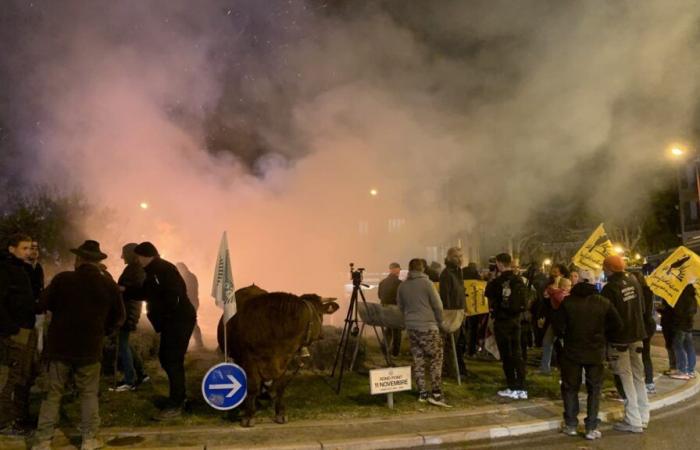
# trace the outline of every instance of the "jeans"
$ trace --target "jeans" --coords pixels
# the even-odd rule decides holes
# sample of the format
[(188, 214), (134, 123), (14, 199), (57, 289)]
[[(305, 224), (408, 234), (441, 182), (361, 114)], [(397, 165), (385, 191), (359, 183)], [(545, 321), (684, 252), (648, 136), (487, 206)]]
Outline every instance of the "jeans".
[(677, 330), (674, 334), (673, 346), (676, 357), (677, 370), (682, 373), (692, 373), (695, 371), (696, 363), (696, 356), (694, 346), (692, 331), (685, 331)]
[(578, 425), (579, 401), (578, 394), (582, 380), (582, 370), (585, 370), (585, 381), (587, 393), (587, 416), (585, 420), (586, 431), (595, 430), (599, 423), (598, 416), (602, 383), (604, 370), (602, 363), (596, 364), (585, 364), (574, 361), (563, 355), (560, 359), (561, 379), (561, 392), (564, 405), (564, 420), (567, 426), (575, 427)]
[(609, 344), (608, 354), (612, 368), (614, 373), (619, 376), (626, 396), (624, 412), (625, 422), (636, 427), (642, 427), (643, 423), (648, 423), (649, 419), (649, 406), (644, 376), (644, 368), (641, 355), (643, 350), (643, 345), (641, 341), (630, 344)]
[(58, 361), (49, 361), (47, 373), (47, 394), (40, 407), (38, 423), (35, 435), (36, 443), (51, 441), (55, 426), (59, 419), (59, 412), (62, 398), (66, 385), (72, 372), (80, 398), (81, 410), (81, 423), (79, 428), (84, 440), (95, 437), (100, 424), (98, 395), (100, 376), (100, 362), (86, 365), (79, 365)]
[(402, 336), (402, 329), (384, 328), (382, 330), (388, 347), (388, 351), (390, 351), (392, 356), (396, 357), (399, 356)]
[(159, 361), (169, 380), (169, 394), (168, 407), (182, 407), (186, 397), (186, 381), (185, 376), (184, 361), (188, 346), (195, 324), (195, 317), (184, 317), (164, 324), (161, 333), (159, 353)]
[(667, 352), (669, 361), (669, 369), (674, 370), (676, 369), (676, 363), (675, 352), (673, 346), (674, 329), (670, 326), (663, 326), (662, 331)]
[(645, 377), (645, 384), (654, 384), (653, 365), (651, 357), (651, 351), (650, 344), (651, 336), (643, 340), (643, 347), (642, 358), (644, 367)]
[(546, 330), (543, 338), (542, 347), (542, 358), (540, 366), (540, 372), (551, 372), (551, 362), (554, 346), (554, 333), (553, 328), (550, 324)]
[(508, 388), (512, 390), (521, 390), (525, 389), (526, 373), (525, 365), (521, 353), (521, 332), (519, 319), (511, 320), (498, 320), (494, 322), (494, 333), (497, 345), (499, 351)]
[(134, 352), (129, 343), (129, 338), (131, 331), (127, 329), (121, 329), (119, 332), (119, 355), (118, 355), (124, 375), (124, 382), (127, 384), (134, 385), (138, 378), (142, 378), (144, 375), (143, 364), (140, 358), (136, 352)]

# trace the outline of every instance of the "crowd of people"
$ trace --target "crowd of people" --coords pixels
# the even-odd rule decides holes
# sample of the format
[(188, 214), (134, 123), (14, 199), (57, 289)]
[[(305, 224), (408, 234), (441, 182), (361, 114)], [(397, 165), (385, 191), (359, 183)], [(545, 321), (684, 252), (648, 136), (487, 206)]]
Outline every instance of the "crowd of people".
[[(124, 378), (111, 389), (117, 392), (131, 391), (150, 379), (138, 354), (129, 343), (129, 337), (136, 329), (145, 301), (148, 319), (159, 336), (159, 362), (169, 380), (169, 395), (167, 403), (153, 419), (166, 420), (180, 416), (186, 403), (184, 358), (195, 329), (195, 345), (202, 346), (201, 333), (196, 325), (197, 288), (196, 277), (180, 262), (177, 266), (161, 258), (155, 246), (149, 242), (125, 244), (121, 253), (126, 266), (116, 282), (103, 263), (107, 257), (96, 240), (88, 240), (70, 251), (75, 255), (74, 269), (58, 273), (45, 288), (43, 271), (39, 261), (39, 243), (23, 233), (10, 237), (6, 252), (0, 253), (0, 435), (27, 435), (33, 427), (29, 420), (29, 393), (41, 369), (45, 377), (45, 396), (40, 406), (38, 422), (31, 438), (32, 449), (49, 449), (59, 415), (61, 400), (68, 385), (72, 386), (80, 398), (82, 450), (101, 448), (103, 444), (97, 435), (100, 422), (98, 396), (105, 338), (112, 335), (118, 336), (117, 352)], [(45, 316), (49, 327), (42, 327)]]
[[(616, 255), (606, 256), (602, 275), (556, 263), (547, 273), (539, 265), (531, 265), (526, 271), (515, 267), (511, 255), (503, 252), (492, 259), (489, 269), (480, 273), (473, 262), (464, 267), (462, 251), (457, 247), (448, 249), (444, 270), (438, 272), (423, 259), (411, 259), (405, 281), (400, 278), (401, 268), (398, 263), (390, 263), (388, 276), (379, 283), (378, 295), (383, 305), (396, 304), (404, 316), (419, 401), (449, 408), (442, 389), (442, 376), (450, 370), (446, 352), (452, 349), (446, 343), (453, 339), (457, 342), (455, 355), (459, 372), (466, 375), (466, 356), (475, 356), (492, 335), (503, 367), (505, 388), (497, 392), (498, 396), (515, 400), (527, 399), (527, 349), (535, 345), (543, 347), (538, 373), (550, 375), (554, 364), (559, 368), (562, 399), (564, 406), (562, 433), (578, 436), (579, 391), (584, 380), (587, 393), (587, 416), (584, 422), (584, 438), (592, 440), (601, 438), (598, 415), (606, 362), (613, 373), (618, 396), (625, 404), (624, 418), (613, 426), (618, 431), (641, 433), (647, 428), (650, 419), (648, 395), (655, 393), (650, 341), (656, 330), (654, 297), (640, 271), (628, 270), (624, 259)], [(694, 286), (689, 284), (674, 307), (660, 299), (657, 306), (670, 365), (665, 374), (677, 380), (688, 380), (695, 377), (695, 353), (692, 336), (693, 318), (697, 310)], [(489, 307), (489, 313), (468, 316), (452, 337), (444, 327), (443, 311), (453, 309), (464, 310), (467, 297), (463, 280), (486, 280), (485, 294)], [(401, 330), (385, 329), (387, 348), (395, 356), (400, 352)], [(439, 282), (439, 293), (432, 283)]]

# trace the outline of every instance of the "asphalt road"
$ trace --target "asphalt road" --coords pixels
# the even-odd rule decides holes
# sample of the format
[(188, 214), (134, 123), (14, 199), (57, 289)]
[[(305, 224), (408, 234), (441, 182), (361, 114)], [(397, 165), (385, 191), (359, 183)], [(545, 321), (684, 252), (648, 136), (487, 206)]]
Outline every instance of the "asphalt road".
[[(547, 432), (516, 439), (495, 440), (481, 443), (470, 443), (468, 449), (489, 450), (497, 449), (502, 450), (540, 449), (563, 450), (586, 450), (590, 449), (617, 450), (700, 450), (700, 393), (689, 400), (652, 413), (649, 427), (641, 436), (612, 430), (611, 424), (604, 424), (600, 427), (604, 438), (594, 441), (587, 441), (582, 436), (576, 437), (571, 437), (555, 432)], [(700, 339), (696, 335), (695, 342), (696, 351), (700, 359)], [(459, 449), (468, 447), (467, 446), (448, 446), (434, 447), (441, 449)], [(585, 412), (585, 403), (582, 402), (582, 407)]]

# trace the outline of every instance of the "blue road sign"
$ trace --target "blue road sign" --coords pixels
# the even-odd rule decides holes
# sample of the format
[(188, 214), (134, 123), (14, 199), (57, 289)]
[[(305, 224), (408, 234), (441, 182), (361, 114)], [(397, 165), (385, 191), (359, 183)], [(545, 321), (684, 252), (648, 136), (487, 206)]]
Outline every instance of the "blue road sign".
[(212, 407), (218, 410), (229, 410), (234, 408), (241, 404), (247, 395), (247, 380), (245, 372), (241, 367), (233, 363), (220, 363), (209, 370), (204, 377), (202, 383), (202, 394), (206, 402)]

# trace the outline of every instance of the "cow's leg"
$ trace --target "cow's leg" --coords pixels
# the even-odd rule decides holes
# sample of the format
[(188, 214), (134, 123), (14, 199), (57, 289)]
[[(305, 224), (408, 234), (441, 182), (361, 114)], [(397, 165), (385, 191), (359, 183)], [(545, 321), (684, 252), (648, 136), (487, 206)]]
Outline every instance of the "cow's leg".
[(256, 399), (260, 392), (261, 379), (257, 371), (250, 371), (247, 381), (248, 383), (248, 387), (247, 396), (245, 400), (245, 410), (240, 424), (244, 427), (251, 427), (255, 425), (254, 417), (256, 410)]
[(284, 424), (288, 422), (288, 418), (286, 414), (286, 407), (283, 400), (284, 392), (289, 380), (289, 376), (285, 374), (281, 377), (275, 381), (274, 390), (275, 388), (275, 400), (274, 404), (275, 408), (275, 416), (274, 421), (279, 424)]

